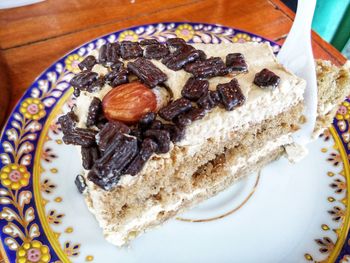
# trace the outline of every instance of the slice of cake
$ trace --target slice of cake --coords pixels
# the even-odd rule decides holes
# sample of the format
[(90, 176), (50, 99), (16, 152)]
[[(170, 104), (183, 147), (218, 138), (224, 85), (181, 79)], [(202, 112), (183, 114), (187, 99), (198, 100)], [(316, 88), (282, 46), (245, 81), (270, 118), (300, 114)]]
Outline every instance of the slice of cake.
[[(77, 187), (83, 194), (90, 210), (96, 217), (108, 241), (120, 247), (150, 227), (158, 225), (182, 211), (224, 190), (239, 178), (259, 169), (282, 155), (286, 151), (291, 155), (298, 155), (301, 148), (293, 143), (292, 135), (305, 120), (303, 116), (305, 81), (292, 74), (277, 62), (268, 43), (186, 44), (184, 40), (176, 38), (162, 44), (154, 40), (144, 40), (139, 43), (126, 41), (119, 43), (108, 43), (84, 59), (79, 66), (83, 72), (76, 75), (71, 81), (77, 101), (73, 110), (59, 119), (64, 135), (64, 143), (80, 146), (83, 170), (76, 180)], [(318, 133), (328, 121), (323, 114), (329, 114), (348, 91), (344, 86), (349, 83), (349, 74), (345, 70), (337, 75), (343, 79), (332, 86), (332, 90), (337, 90), (337, 96), (327, 91), (326, 80), (319, 85), (319, 112)], [(321, 64), (320, 68), (331, 67)], [(289, 156), (294, 160), (299, 156)]]

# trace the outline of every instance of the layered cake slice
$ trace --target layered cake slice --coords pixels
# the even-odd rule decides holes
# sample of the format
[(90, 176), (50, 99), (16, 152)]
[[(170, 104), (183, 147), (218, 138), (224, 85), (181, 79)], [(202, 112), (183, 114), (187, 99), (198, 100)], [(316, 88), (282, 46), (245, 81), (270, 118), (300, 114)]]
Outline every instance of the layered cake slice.
[[(108, 43), (84, 59), (79, 66), (83, 70), (70, 81), (77, 99), (74, 109), (59, 119), (64, 135), (63, 139), (65, 143), (79, 146), (82, 157), (82, 174), (77, 176), (76, 184), (83, 194), (89, 209), (95, 216), (103, 230), (106, 240), (118, 246), (122, 246), (141, 233), (227, 188), (238, 179), (258, 169), (287, 152), (292, 160), (298, 158), (302, 148), (293, 143), (292, 135), (305, 120), (303, 116), (305, 81), (294, 75), (278, 63), (268, 43), (254, 43), (188, 44), (176, 37), (162, 44), (153, 39), (144, 40), (139, 43), (126, 41), (119, 43)], [(336, 84), (338, 95), (332, 97), (322, 85), (319, 109), (327, 101), (327, 111), (331, 111), (348, 91)], [(349, 82), (349, 73), (344, 71), (342, 76), (344, 84)], [(318, 131), (323, 130), (326, 122), (318, 122)]]

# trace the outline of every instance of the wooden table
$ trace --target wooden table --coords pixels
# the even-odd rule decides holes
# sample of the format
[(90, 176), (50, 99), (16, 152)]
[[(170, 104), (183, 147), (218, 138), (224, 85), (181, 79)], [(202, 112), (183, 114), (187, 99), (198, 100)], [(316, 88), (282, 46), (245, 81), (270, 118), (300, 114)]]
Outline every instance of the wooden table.
[[(278, 42), (282, 43), (291, 27), (294, 15), (291, 11), (278, 0), (215, 0), (131, 0), (121, 0), (117, 1), (103, 0), (73, 0), (69, 1), (57, 0), (48, 0), (35, 5), (0, 11), (0, 46), (3, 59), (7, 65), (8, 74), (2, 74), (0, 78), (8, 76), (9, 80), (7, 87), (4, 81), (0, 81), (0, 118), (5, 102), (2, 102), (5, 87), (11, 92), (8, 110), (12, 108), (26, 89), (40, 73), (52, 63), (69, 51), (79, 45), (98, 36), (124, 28), (136, 25), (154, 22), (181, 21), (216, 23), (243, 29), (257, 34)], [(312, 38), (315, 57), (330, 60), (337, 65), (343, 64), (346, 60), (339, 52), (320, 38), (317, 34), (313, 33)], [(0, 70), (1, 74), (5, 70)]]

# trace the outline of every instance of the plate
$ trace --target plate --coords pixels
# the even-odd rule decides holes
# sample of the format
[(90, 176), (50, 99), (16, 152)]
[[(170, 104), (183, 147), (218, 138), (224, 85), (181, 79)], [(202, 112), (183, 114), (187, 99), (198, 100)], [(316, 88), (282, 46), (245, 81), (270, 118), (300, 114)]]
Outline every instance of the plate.
[(0, 210), (1, 250), (6, 262), (203, 262), (291, 262), (350, 261), (350, 250), (348, 233), (350, 216), (349, 207), (349, 171), (350, 137), (349, 129), (350, 109), (350, 100), (344, 101), (338, 111), (331, 128), (309, 146), (309, 155), (299, 163), (292, 165), (282, 158), (265, 168), (261, 173), (253, 175), (241, 181), (226, 191), (133, 241), (128, 248), (115, 248), (103, 239), (102, 232), (93, 216), (88, 211), (81, 196), (77, 191), (73, 182), (80, 169), (80, 157), (75, 148), (62, 144), (61, 131), (56, 118), (75, 104), (68, 82), (78, 70), (77, 65), (88, 52), (101, 46), (107, 41), (137, 40), (145, 38), (156, 38), (162, 42), (169, 37), (181, 37), (190, 42), (217, 43), (224, 42), (269, 41), (277, 54), (279, 48), (277, 44), (251, 33), (219, 25), (195, 23), (162, 23), (138, 26), (110, 34), (91, 41), (72, 51), (56, 62), (37, 78), (20, 100), (8, 120), (1, 135)]

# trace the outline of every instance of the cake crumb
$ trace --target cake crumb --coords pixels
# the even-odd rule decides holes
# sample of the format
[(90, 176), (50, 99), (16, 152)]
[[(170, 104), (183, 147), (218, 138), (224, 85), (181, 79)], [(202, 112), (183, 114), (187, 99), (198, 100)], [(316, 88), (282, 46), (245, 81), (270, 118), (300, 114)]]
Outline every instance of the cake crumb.
[(302, 159), (308, 154), (308, 150), (305, 146), (294, 143), (290, 144), (285, 146), (286, 156), (288, 160), (292, 163), (294, 163), (298, 162)]

